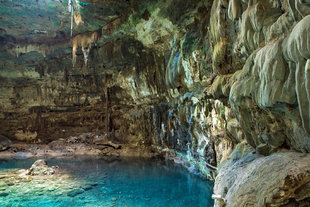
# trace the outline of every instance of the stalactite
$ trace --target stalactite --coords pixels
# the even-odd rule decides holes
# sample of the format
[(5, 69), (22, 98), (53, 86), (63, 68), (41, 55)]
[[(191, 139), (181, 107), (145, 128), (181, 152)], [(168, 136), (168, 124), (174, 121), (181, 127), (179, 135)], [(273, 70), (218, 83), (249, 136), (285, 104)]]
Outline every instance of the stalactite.
[(109, 104), (109, 89), (107, 83), (107, 78), (105, 75), (105, 83), (106, 85), (104, 90), (105, 96), (105, 100), (106, 110), (105, 115), (106, 113), (106, 121), (105, 126), (106, 134), (109, 135), (110, 129), (110, 119)]

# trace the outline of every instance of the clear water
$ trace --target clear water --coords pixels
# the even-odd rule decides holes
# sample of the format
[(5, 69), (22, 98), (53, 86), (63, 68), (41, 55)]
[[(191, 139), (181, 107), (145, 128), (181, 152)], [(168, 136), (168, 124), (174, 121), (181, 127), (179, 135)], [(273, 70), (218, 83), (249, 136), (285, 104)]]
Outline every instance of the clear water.
[[(31, 188), (15, 184), (15, 190), (11, 187), (7, 189), (9, 195), (0, 197), (0, 206), (41, 207), (73, 207), (77, 206), (100, 207), (186, 207), (208, 207), (213, 206), (213, 201), (211, 197), (213, 186), (211, 182), (207, 181), (200, 177), (190, 174), (182, 167), (166, 161), (158, 160), (110, 160), (82, 158), (76, 159), (48, 159), (48, 165), (58, 165), (60, 169), (64, 169), (66, 173), (70, 174), (75, 182), (88, 183), (92, 183), (92, 186), (73, 196), (62, 192), (59, 186), (43, 192), (43, 189), (37, 188)], [(0, 159), (0, 172), (4, 170), (15, 168), (29, 168), (34, 161), (33, 159), (15, 160), (4, 160)], [(30, 181), (28, 185), (40, 185)], [(54, 184), (49, 184), (44, 190)], [(62, 185), (70, 185), (66, 183)]]

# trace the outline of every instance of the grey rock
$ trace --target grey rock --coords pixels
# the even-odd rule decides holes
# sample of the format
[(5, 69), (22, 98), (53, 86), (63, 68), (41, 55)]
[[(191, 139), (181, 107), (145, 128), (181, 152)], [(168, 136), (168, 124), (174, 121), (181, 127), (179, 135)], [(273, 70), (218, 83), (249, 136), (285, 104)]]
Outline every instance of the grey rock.
[[(287, 206), (309, 206), (305, 204), (309, 201), (310, 193), (309, 187), (310, 173), (310, 155), (301, 153), (291, 152), (287, 152), (285, 153), (275, 153), (269, 156), (258, 156), (252, 153), (237, 162), (227, 162), (220, 170), (215, 183), (214, 190), (214, 194), (222, 197), (226, 202), (226, 206), (238, 207), (251, 206), (276, 206), (274, 207), (284, 206), (284, 204), (291, 203)], [(215, 207), (219, 207), (223, 204), (217, 199), (215, 202)]]
[(6, 150), (10, 147), (11, 143), (12, 143), (10, 139), (2, 135), (0, 135), (0, 151), (2, 151)]

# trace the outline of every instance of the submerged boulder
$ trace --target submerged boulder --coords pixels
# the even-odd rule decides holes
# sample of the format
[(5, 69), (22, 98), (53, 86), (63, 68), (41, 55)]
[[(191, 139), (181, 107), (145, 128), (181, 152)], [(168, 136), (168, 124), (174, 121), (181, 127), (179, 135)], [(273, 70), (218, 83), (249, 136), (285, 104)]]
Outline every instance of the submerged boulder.
[(67, 196), (74, 197), (80, 194), (84, 193), (84, 189), (74, 189), (70, 191), (66, 194), (69, 195)]
[(12, 143), (10, 139), (2, 135), (0, 135), (0, 151), (2, 151), (6, 150), (10, 147), (11, 143)]

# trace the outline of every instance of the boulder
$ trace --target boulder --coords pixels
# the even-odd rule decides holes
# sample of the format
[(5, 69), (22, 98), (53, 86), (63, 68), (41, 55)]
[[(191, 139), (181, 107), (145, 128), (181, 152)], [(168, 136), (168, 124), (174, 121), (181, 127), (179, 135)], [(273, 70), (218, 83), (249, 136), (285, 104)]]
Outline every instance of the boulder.
[(2, 135), (0, 135), (0, 151), (2, 151), (6, 150), (10, 147), (11, 143), (12, 143), (10, 139)]
[(35, 161), (35, 162), (30, 168), (28, 173), (26, 174), (34, 176), (35, 175), (53, 175), (58, 167), (56, 166), (49, 167), (47, 164), (46, 160), (42, 160), (42, 159)]
[(213, 199), (215, 199), (215, 207), (225, 207), (266, 206), (280, 207), (289, 206), (309, 206), (310, 202), (310, 156), (308, 153), (286, 152), (285, 151), (276, 153), (269, 156), (263, 156), (257, 153), (250, 153), (241, 159), (235, 159), (239, 157), (234, 154), (239, 152), (235, 151), (230, 160), (225, 163), (220, 169), (215, 182)]

